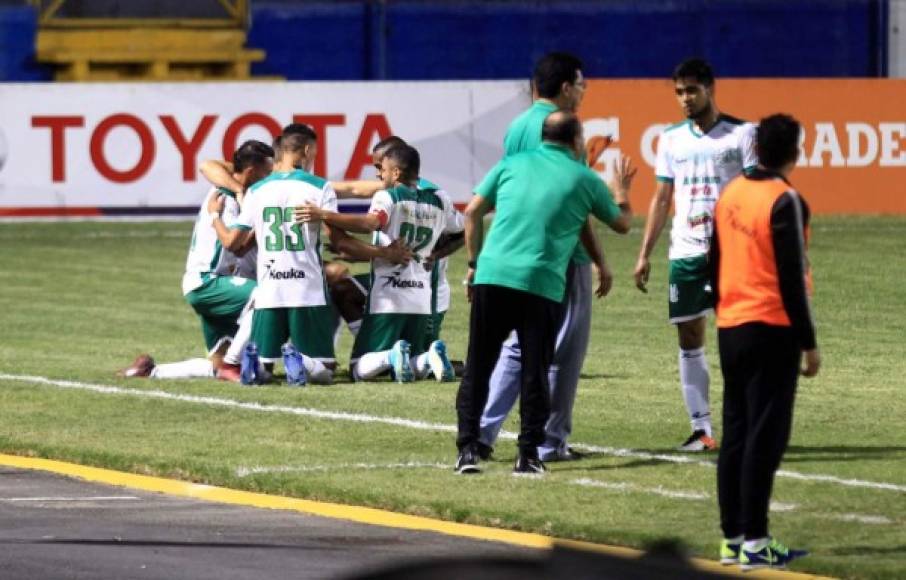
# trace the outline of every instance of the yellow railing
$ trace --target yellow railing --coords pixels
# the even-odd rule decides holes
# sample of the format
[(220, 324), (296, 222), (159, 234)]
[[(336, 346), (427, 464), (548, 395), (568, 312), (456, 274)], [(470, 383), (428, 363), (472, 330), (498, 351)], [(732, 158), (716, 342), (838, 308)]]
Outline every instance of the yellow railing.
[(171, 17), (161, 18), (142, 18), (132, 17), (114, 18), (98, 16), (84, 17), (73, 17), (61, 15), (60, 12), (70, 0), (28, 0), (30, 5), (37, 9), (39, 17), (39, 26), (43, 28), (170, 28), (237, 28), (244, 29), (248, 26), (249, 0), (216, 0), (223, 12), (202, 18), (195, 17), (189, 18), (180, 16), (175, 14)]

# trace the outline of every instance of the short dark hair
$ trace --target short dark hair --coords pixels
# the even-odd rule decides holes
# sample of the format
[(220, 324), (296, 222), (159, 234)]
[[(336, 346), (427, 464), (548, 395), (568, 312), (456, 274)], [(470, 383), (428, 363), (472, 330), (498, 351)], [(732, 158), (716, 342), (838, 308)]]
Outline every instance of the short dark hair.
[(303, 138), (306, 142), (317, 142), (317, 135), (313, 128), (307, 124), (297, 123), (291, 123), (283, 128), (282, 135), (284, 137), (291, 135), (298, 135)]
[(672, 78), (674, 82), (686, 78), (693, 78), (699, 83), (705, 86), (710, 87), (714, 85), (715, 79), (712, 68), (709, 63), (700, 58), (690, 58), (678, 64), (674, 70)]
[(576, 115), (569, 111), (563, 110), (559, 110), (550, 114), (545, 120), (542, 129), (542, 140), (569, 146), (573, 145), (577, 136), (581, 133), (582, 129), (581, 123)]
[(250, 167), (260, 165), (274, 158), (275, 154), (274, 149), (270, 146), (262, 142), (255, 140), (247, 140), (234, 152), (232, 161), (235, 172), (241, 172)]
[(377, 153), (380, 151), (384, 151), (394, 146), (408, 145), (401, 137), (395, 135), (391, 135), (379, 141), (372, 149), (372, 153)]
[(533, 82), (539, 97), (548, 99), (558, 97), (564, 82), (569, 83), (576, 82), (579, 70), (583, 68), (581, 60), (577, 57), (571, 54), (563, 52), (551, 52), (540, 59), (536, 65), (533, 74)]
[(316, 142), (317, 141), (304, 135), (296, 133), (287, 134), (281, 135), (277, 149), (278, 157), (282, 158), (284, 153), (295, 153), (302, 152), (305, 147)]
[(417, 150), (409, 145), (404, 144), (392, 146), (384, 153), (383, 159), (390, 159), (398, 166), (401, 171), (403, 180), (407, 182), (411, 182), (418, 179), (420, 170), (420, 156)]
[(756, 147), (759, 163), (767, 169), (777, 170), (789, 163), (798, 159), (799, 153), (799, 142), (801, 131), (801, 125), (795, 118), (786, 114), (774, 114), (760, 120), (756, 133)]

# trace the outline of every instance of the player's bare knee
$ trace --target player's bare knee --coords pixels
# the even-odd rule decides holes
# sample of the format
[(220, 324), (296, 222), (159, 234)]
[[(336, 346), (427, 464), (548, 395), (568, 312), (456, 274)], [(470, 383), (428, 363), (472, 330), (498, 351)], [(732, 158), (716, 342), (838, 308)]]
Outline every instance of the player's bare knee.
[(699, 318), (682, 322), (677, 325), (679, 344), (680, 349), (689, 350), (700, 348), (704, 346), (706, 325), (704, 316)]
[(335, 261), (331, 261), (324, 264), (324, 271), (325, 277), (329, 286), (332, 287), (336, 284), (345, 280), (349, 277), (350, 272), (347, 266)]

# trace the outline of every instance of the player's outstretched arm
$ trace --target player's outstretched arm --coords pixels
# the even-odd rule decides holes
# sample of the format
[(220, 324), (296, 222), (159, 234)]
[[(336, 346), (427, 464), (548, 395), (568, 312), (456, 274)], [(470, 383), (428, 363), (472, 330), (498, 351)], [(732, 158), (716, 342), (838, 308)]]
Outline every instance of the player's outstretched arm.
[(674, 187), (672, 182), (659, 182), (649, 208), (643, 239), (634, 273), (635, 282), (638, 289), (647, 293), (647, 285), (650, 273), (650, 256), (665, 225), (673, 199)]
[(340, 228), (332, 227), (326, 226), (331, 244), (339, 254), (350, 259), (366, 261), (377, 258), (383, 259), (395, 264), (406, 265), (412, 258), (412, 250), (404, 245), (402, 240), (396, 240), (388, 246), (382, 247), (366, 243), (351, 236)]
[(350, 232), (363, 233), (371, 233), (381, 228), (383, 224), (379, 216), (373, 213), (358, 215), (342, 214), (338, 212), (329, 211), (312, 204), (296, 206), (294, 212), (295, 220), (300, 223), (315, 222), (319, 221), (331, 226)]
[(338, 181), (330, 182), (339, 199), (369, 199), (373, 197), (376, 192), (384, 188), (383, 182), (378, 180), (359, 180), (355, 181)]
[(239, 196), (243, 193), (244, 187), (232, 176), (233, 166), (230, 162), (219, 160), (206, 160), (200, 164), (199, 170), (202, 175), (208, 182), (217, 187), (221, 187), (230, 190)]

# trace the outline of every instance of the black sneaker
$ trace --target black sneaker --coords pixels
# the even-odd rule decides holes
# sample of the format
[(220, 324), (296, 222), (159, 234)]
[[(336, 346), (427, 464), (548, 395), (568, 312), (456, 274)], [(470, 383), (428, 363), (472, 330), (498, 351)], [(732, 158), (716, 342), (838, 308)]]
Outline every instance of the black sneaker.
[(491, 457), (493, 453), (493, 447), (485, 444), (479, 441), (476, 445), (477, 454), (480, 460), (484, 461), (488, 461)]
[(469, 446), (462, 449), (459, 454), (454, 469), (457, 474), (476, 474), (481, 472), (481, 468), (478, 464), (478, 456), (473, 447)]
[(543, 475), (547, 470), (542, 461), (536, 457), (527, 456), (519, 453), (516, 460), (513, 471), (513, 475)]

